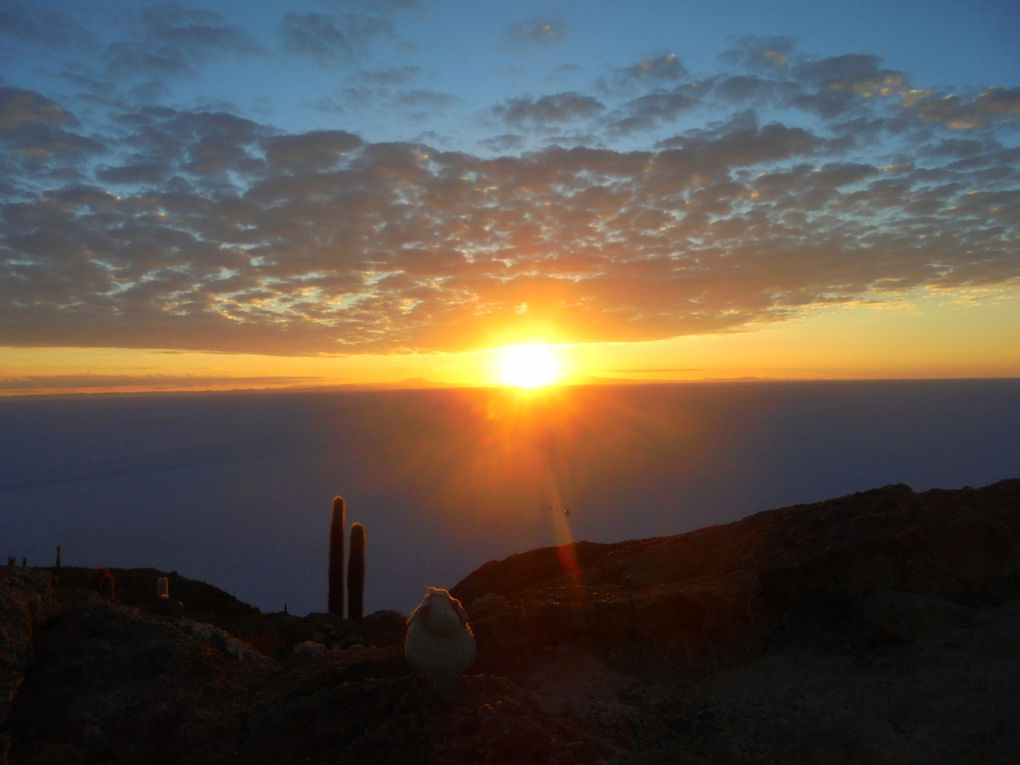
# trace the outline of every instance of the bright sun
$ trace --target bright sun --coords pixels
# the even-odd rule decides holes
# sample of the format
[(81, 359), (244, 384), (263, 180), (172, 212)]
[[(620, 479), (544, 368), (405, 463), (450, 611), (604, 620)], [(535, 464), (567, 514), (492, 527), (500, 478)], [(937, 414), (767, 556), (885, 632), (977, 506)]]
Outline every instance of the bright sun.
[(510, 346), (502, 350), (499, 369), (501, 381), (506, 385), (522, 388), (535, 388), (553, 384), (561, 378), (560, 364), (555, 354), (549, 346), (538, 344)]

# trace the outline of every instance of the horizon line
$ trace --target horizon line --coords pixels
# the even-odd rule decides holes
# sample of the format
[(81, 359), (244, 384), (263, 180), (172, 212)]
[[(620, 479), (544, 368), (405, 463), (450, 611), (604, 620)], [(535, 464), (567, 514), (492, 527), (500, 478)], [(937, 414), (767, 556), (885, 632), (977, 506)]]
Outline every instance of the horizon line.
[[(772, 384), (881, 383), (1020, 381), (1020, 375), (980, 375), (976, 376), (837, 377), (763, 377), (759, 376), (709, 377), (694, 379), (653, 379), (598, 377), (563, 382), (530, 391), (522, 391), (512, 386), (495, 383), (461, 384), (422, 379), (388, 382), (356, 383), (331, 383), (311, 385), (252, 387), (200, 388), (155, 386), (147, 389), (108, 390), (99, 387), (68, 389), (55, 388), (49, 392), (45, 390), (0, 391), (0, 400), (8, 400), (163, 395), (326, 393), (426, 391), (431, 390), (503, 390), (509, 392), (531, 393), (569, 388), (701, 385)], [(110, 388), (121, 387), (113, 384)]]

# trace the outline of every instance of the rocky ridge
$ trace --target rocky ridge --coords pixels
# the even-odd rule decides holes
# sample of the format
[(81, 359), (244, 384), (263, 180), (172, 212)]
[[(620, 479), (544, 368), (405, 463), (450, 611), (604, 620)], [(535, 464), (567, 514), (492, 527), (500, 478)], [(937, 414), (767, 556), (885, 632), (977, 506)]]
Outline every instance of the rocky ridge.
[[(535, 550), (484, 565), (451, 589), (467, 605), (479, 646), (479, 661), (469, 674), (436, 680), (412, 675), (401, 657), (403, 615), (383, 611), (356, 622), (323, 615), (265, 614), (206, 584), (156, 570), (115, 570), (117, 598), (90, 590), (90, 572), (78, 568), (0, 570), (0, 762), (367, 762), (1010, 762), (1020, 743), (1020, 540), (1020, 478), (981, 488), (915, 493), (905, 486), (890, 486), (820, 503), (762, 512), (737, 522), (669, 537)], [(155, 578), (170, 576), (173, 606), (153, 600)]]

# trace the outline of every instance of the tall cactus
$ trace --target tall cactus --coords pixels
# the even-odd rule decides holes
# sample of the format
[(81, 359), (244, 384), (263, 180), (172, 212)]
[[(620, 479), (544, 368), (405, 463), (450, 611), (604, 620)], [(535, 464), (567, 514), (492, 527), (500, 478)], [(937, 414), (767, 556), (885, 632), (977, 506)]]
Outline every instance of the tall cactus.
[(344, 536), (346, 508), (344, 498), (340, 496), (335, 496), (333, 502), (330, 536), (328, 595), (328, 612), (342, 617), (344, 610)]
[(157, 613), (162, 616), (169, 616), (173, 614), (174, 606), (170, 599), (169, 592), (169, 577), (161, 576), (157, 578), (156, 587), (157, 599), (155, 604)]
[(348, 616), (352, 619), (359, 619), (363, 617), (365, 570), (365, 547), (366, 537), (364, 525), (355, 522), (351, 527), (350, 554), (348, 566), (347, 586), (348, 590)]

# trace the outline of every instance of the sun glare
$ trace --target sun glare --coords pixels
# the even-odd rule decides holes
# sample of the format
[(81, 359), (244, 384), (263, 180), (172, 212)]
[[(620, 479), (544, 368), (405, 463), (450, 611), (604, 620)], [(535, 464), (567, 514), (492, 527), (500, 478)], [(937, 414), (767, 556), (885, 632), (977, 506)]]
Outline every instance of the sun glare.
[(499, 375), (502, 383), (509, 386), (528, 389), (546, 386), (556, 383), (560, 378), (562, 373), (559, 361), (550, 346), (538, 344), (509, 346), (502, 350), (499, 368)]

